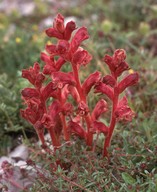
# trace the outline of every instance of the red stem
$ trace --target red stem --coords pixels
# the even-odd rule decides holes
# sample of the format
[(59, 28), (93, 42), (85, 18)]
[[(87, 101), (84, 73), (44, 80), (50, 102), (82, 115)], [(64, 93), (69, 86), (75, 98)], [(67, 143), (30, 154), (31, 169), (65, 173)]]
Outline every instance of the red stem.
[(55, 147), (60, 146), (60, 144), (59, 140), (56, 135), (54, 130), (52, 126), (49, 130), (50, 135), (52, 142), (53, 146)]
[(114, 95), (112, 108), (111, 119), (109, 128), (109, 132), (105, 140), (104, 147), (103, 156), (108, 156), (108, 148), (110, 145), (111, 140), (114, 129), (116, 123), (116, 119), (114, 114), (117, 107), (119, 94), (117, 86), (115, 86), (114, 91)]
[(70, 140), (70, 136), (69, 132), (67, 128), (68, 128), (66, 122), (65, 115), (61, 114), (60, 115), (62, 121), (63, 127), (63, 132), (65, 141), (69, 141)]
[[(86, 100), (86, 96), (83, 91), (82, 88), (81, 83), (79, 78), (78, 69), (77, 65), (73, 63), (72, 64), (73, 72), (76, 83), (76, 87), (79, 94), (81, 100), (85, 102), (85, 104), (87, 104)], [(93, 135), (90, 130), (91, 128), (91, 117), (89, 113), (86, 117), (85, 115), (85, 119), (87, 126), (87, 140), (86, 142), (88, 146), (92, 146), (93, 139)]]
[[(64, 116), (61, 112), (60, 117), (62, 121), (63, 129), (63, 133), (65, 141), (69, 141), (70, 140), (70, 136), (66, 122), (65, 115)], [(60, 89), (59, 93), (58, 98), (59, 96), (59, 100), (62, 106), (63, 106), (65, 102), (62, 100), (62, 94), (61, 96), (62, 93)]]

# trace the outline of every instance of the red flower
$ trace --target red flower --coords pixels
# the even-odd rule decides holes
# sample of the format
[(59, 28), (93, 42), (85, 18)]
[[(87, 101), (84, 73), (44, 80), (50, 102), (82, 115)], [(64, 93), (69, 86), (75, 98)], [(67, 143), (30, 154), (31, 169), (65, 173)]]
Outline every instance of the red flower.
[(95, 87), (95, 93), (102, 93), (106, 95), (106, 97), (107, 95), (109, 99), (113, 100), (114, 92), (113, 94), (113, 90), (110, 86), (103, 84), (105, 83), (99, 82), (98, 82)]
[(88, 28), (82, 27), (80, 28), (79, 28), (77, 32), (75, 34), (71, 42), (71, 52), (74, 53), (78, 48), (82, 42), (83, 41), (89, 38), (88, 32), (87, 29)]
[(71, 21), (67, 23), (65, 28), (64, 35), (64, 39), (66, 40), (70, 40), (72, 32), (76, 29), (76, 25), (74, 21)]
[(103, 123), (98, 121), (94, 121), (93, 124), (93, 129), (98, 132), (103, 133), (105, 135), (109, 134), (108, 133), (108, 127)]
[(139, 77), (138, 73), (132, 73), (134, 74), (130, 74), (121, 81), (118, 85), (119, 93), (121, 93), (128, 87), (134, 85), (138, 83)]
[(43, 104), (40, 101), (40, 100), (34, 98), (26, 101), (27, 105), (27, 108), (24, 110), (19, 111), (21, 112), (21, 116), (31, 123), (32, 124), (34, 125), (39, 119), (40, 121), (45, 111)]
[(82, 88), (85, 94), (87, 95), (90, 91), (93, 86), (100, 80), (100, 76), (101, 76), (100, 72), (96, 71), (96, 72), (89, 75), (89, 77), (87, 77), (87, 78), (84, 82), (82, 86)]
[(36, 89), (32, 88), (26, 88), (22, 90), (21, 93), (24, 98), (25, 99), (29, 99), (34, 97), (35, 98), (39, 98), (40, 97), (39, 93)]
[(34, 63), (34, 66), (29, 68), (30, 69), (26, 69), (22, 70), (22, 77), (28, 79), (30, 83), (34, 85), (35, 87), (40, 88), (42, 84), (45, 79), (45, 76), (41, 73), (40, 72), (40, 67), (38, 63), (36, 63), (38, 62)]
[(72, 63), (78, 65), (85, 65), (89, 63), (91, 61), (92, 57), (87, 51), (80, 47), (78, 49), (74, 54), (72, 58)]
[(101, 115), (103, 113), (107, 111), (107, 104), (105, 100), (103, 99), (102, 99), (98, 101), (94, 109), (93, 110), (92, 115), (91, 116), (93, 121), (97, 120)]
[(69, 41), (64, 40), (60, 40), (59, 42), (58, 40), (58, 43), (56, 47), (56, 49), (57, 55), (58, 55), (64, 58), (65, 60), (67, 57), (68, 52), (69, 54), (69, 50), (70, 44), (67, 42)]
[(53, 23), (53, 27), (49, 28), (46, 30), (46, 34), (50, 37), (55, 37), (59, 39), (63, 39), (64, 35), (64, 33), (63, 35), (65, 29), (64, 24), (64, 17), (60, 14), (58, 14), (55, 18)]
[(68, 88), (69, 92), (77, 103), (80, 101), (80, 97), (78, 92), (76, 88), (76, 87), (69, 85)]
[(61, 89), (67, 84), (71, 85), (75, 85), (75, 81), (73, 75), (73, 73), (69, 72), (70, 73), (66, 73), (59, 71), (58, 72), (54, 72), (52, 75), (52, 79), (54, 83), (56, 86), (57, 87), (60, 89)]
[(54, 30), (55, 28), (58, 32), (63, 33), (65, 29), (64, 26), (64, 18), (61, 14), (57, 14), (57, 15), (54, 20), (53, 24)]
[(86, 133), (84, 129), (83, 129), (81, 125), (73, 121), (69, 121), (68, 123), (68, 127), (71, 132), (74, 133), (80, 137), (85, 139), (86, 137)]
[(57, 50), (56, 45), (50, 44), (52, 45), (46, 45), (45, 50), (46, 48), (47, 53), (48, 53), (52, 56), (58, 55), (57, 54)]
[(114, 77), (110, 75), (107, 75), (103, 77), (102, 81), (103, 83), (112, 87), (114, 87), (116, 83), (116, 81)]
[(124, 96), (119, 102), (116, 110), (115, 111), (115, 116), (117, 119), (118, 120), (122, 120), (131, 121), (132, 119), (135, 115), (135, 114), (130, 108), (128, 105), (128, 102), (126, 97)]
[(54, 101), (53, 101), (51, 105), (49, 107), (47, 113), (44, 114), (41, 120), (41, 122), (45, 127), (49, 129), (50, 128), (55, 126), (57, 116), (58, 116), (61, 111), (61, 107), (59, 102), (56, 100)]
[(43, 101), (46, 101), (56, 89), (56, 88), (53, 82), (48, 83), (45, 87), (42, 88), (41, 94)]
[(63, 34), (59, 32), (55, 29), (52, 27), (47, 29), (46, 28), (45, 32), (47, 35), (47, 36), (51, 37), (55, 37), (59, 39), (63, 39), (64, 35)]

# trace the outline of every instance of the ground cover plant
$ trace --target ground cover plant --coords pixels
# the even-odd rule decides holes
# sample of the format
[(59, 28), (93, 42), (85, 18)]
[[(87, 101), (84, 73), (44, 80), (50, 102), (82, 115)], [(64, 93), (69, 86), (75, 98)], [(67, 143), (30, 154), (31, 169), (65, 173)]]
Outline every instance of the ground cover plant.
[[(120, 3), (114, 0), (86, 1), (82, 0), (78, 7), (70, 2), (67, 7), (65, 2), (61, 0), (56, 7), (52, 9), (50, 4), (43, 3), (38, 0), (38, 10), (33, 12), (33, 16), (20, 17), (17, 13), (7, 17), (1, 13), (0, 18), (1, 22), (0, 27), (1, 38), (0, 53), (1, 78), (0, 83), (1, 117), (0, 123), (1, 129), (1, 143), (0, 154), (5, 155), (20, 142), (29, 143), (30, 158), (34, 167), (39, 173), (36, 181), (30, 191), (137, 191), (157, 191), (157, 156), (156, 152), (157, 130), (157, 114), (156, 105), (157, 101), (156, 92), (156, 64), (157, 60), (156, 53), (156, 2), (152, 0), (136, 1), (125, 1)], [(131, 69), (125, 71), (119, 79), (120, 81), (126, 76), (134, 72), (133, 70), (138, 71), (140, 78), (138, 85), (129, 87), (124, 91), (127, 96), (130, 106), (136, 114), (132, 122), (118, 121), (115, 127), (110, 148), (108, 150), (110, 157), (110, 163), (102, 155), (104, 140), (104, 135), (102, 132), (97, 139), (97, 134), (93, 134), (93, 151), (89, 150), (84, 139), (80, 139), (76, 134), (71, 134), (71, 142), (64, 142), (64, 137), (60, 136), (61, 146), (55, 154), (48, 150), (46, 155), (40, 147), (34, 146), (37, 141), (33, 127), (19, 116), (19, 110), (22, 106), (20, 98), (19, 90), (25, 87), (33, 87), (27, 80), (20, 78), (20, 72), (21, 68), (28, 68), (35, 60), (40, 61), (39, 52), (44, 48), (44, 44), (49, 40), (55, 45), (56, 40), (47, 38), (42, 32), (45, 27), (41, 27), (41, 21), (52, 15), (51, 21), (57, 10), (66, 16), (66, 20), (73, 15), (78, 26), (86, 25), (91, 37), (80, 45), (90, 53), (93, 57), (90, 63), (80, 68), (79, 75), (82, 84), (89, 74), (93, 73), (96, 69), (101, 72), (102, 77), (111, 73), (102, 58), (107, 54), (112, 56), (115, 50), (119, 48), (125, 49), (127, 53), (127, 57), (125, 61), (130, 64)], [(99, 99), (105, 99), (108, 105), (108, 110), (97, 120), (109, 126), (110, 121), (110, 114), (112, 105), (112, 101), (104, 94), (98, 93), (94, 93), (95, 90), (93, 86), (87, 97), (89, 110), (93, 110)], [(70, 63), (66, 63), (62, 68), (64, 73), (71, 70)], [(11, 25), (15, 25), (16, 33), (7, 35)], [(72, 102), (77, 112), (76, 103), (69, 94), (68, 102)], [(43, 70), (44, 63), (40, 63), (41, 71)], [(49, 83), (50, 77), (48, 82), (44, 81), (44, 86)], [(47, 104), (48, 105), (52, 102), (50, 98)], [(46, 140), (49, 146), (53, 145)], [(3, 17), (8, 22), (2, 21)], [(41, 166), (39, 170), (36, 165)], [(45, 9), (45, 5), (50, 9)], [(47, 10), (43, 13), (42, 9)], [(121, 94), (121, 98), (125, 95)]]

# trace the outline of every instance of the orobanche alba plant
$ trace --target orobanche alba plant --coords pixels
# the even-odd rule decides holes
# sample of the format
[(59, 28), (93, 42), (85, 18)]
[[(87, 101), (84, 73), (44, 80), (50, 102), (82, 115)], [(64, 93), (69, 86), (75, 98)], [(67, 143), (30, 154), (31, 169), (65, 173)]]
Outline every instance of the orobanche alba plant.
[[(64, 21), (64, 17), (59, 13), (53, 21), (53, 26), (47, 29), (46, 32), (47, 36), (57, 39), (56, 44), (50, 44), (46, 45), (46, 52), (41, 52), (41, 60), (45, 63), (43, 67), (40, 67), (39, 63), (34, 63), (34, 66), (27, 69), (22, 70), (22, 77), (27, 79), (32, 84), (31, 88), (24, 88), (21, 93), (26, 107), (21, 113), (22, 117), (31, 123), (35, 129), (43, 146), (46, 146), (44, 136), (45, 128), (50, 135), (54, 149), (57, 149), (61, 144), (61, 136), (63, 135), (65, 141), (70, 141), (72, 133), (85, 140), (86, 144), (92, 148), (93, 144), (93, 138), (94, 134), (103, 133), (105, 136), (103, 156), (108, 156), (108, 149), (110, 145), (111, 139), (116, 123), (120, 120), (131, 121), (134, 116), (134, 112), (130, 108), (126, 97), (123, 92), (128, 87), (136, 84), (139, 78), (138, 73), (135, 72), (119, 79), (123, 72), (129, 69), (129, 66), (125, 60), (126, 58), (126, 52), (122, 49), (115, 50), (113, 56), (105, 55), (103, 60), (109, 68), (110, 74), (103, 76), (98, 70), (88, 76), (83, 82), (80, 81), (79, 72), (85, 66), (89, 64), (92, 59), (92, 55), (80, 45), (83, 41), (90, 38), (86, 27), (77, 28), (74, 21), (70, 21), (65, 26)], [(104, 118), (104, 114), (108, 109), (107, 103), (103, 98), (98, 101), (93, 109), (89, 108), (87, 97), (93, 87), (95, 94), (99, 93), (104, 94), (111, 100), (112, 108), (109, 126), (103, 123), (100, 119)], [(62, 72), (62, 66), (65, 65), (71, 65), (71, 71), (67, 72)], [(119, 97), (122, 92), (123, 96)]]

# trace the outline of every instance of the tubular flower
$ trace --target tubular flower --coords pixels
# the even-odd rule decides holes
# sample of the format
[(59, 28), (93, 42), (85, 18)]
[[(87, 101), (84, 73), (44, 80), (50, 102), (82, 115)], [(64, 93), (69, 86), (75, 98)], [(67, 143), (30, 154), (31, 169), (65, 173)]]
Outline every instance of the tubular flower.
[(132, 119), (135, 115), (135, 114), (128, 105), (128, 102), (126, 97), (124, 96), (119, 102), (116, 110), (115, 111), (115, 116), (117, 120), (122, 120), (131, 121)]
[(122, 93), (127, 87), (135, 85), (138, 83), (139, 77), (138, 73), (133, 73), (131, 74), (130, 74), (121, 81), (118, 85), (119, 92)]
[(52, 79), (54, 83), (56, 86), (57, 87), (61, 89), (67, 84), (70, 85), (75, 85), (75, 81), (73, 75), (73, 73), (72, 72), (66, 73), (62, 72), (58, 71), (60, 72), (54, 72), (52, 75)]
[(28, 79), (29, 82), (35, 86), (35, 87), (40, 88), (42, 84), (45, 79), (45, 76), (41, 73), (40, 72), (40, 67), (38, 63), (36, 62), (35, 62), (33, 67), (31, 67), (28, 69), (26, 69), (22, 70), (22, 77)]
[(113, 100), (114, 94), (113, 90), (110, 86), (103, 84), (105, 83), (99, 82), (95, 85), (95, 93), (102, 93), (106, 95), (106, 97), (107, 95), (109, 99)]
[(84, 139), (86, 138), (86, 133), (84, 129), (83, 129), (81, 125), (73, 121), (69, 121), (68, 123), (68, 127), (71, 132), (77, 135), (81, 138), (85, 138)]
[(74, 54), (72, 58), (72, 63), (76, 64), (77, 65), (84, 65), (85, 66), (87, 64), (91, 61), (92, 57), (87, 51), (82, 48), (78, 48), (78, 49)]
[(106, 112), (107, 110), (107, 102), (103, 99), (102, 99), (98, 101), (94, 109), (93, 110), (91, 117), (92, 117), (93, 121), (98, 120), (98, 119), (101, 115), (101, 114)]

